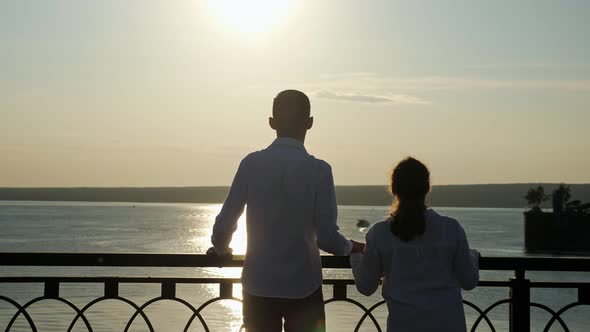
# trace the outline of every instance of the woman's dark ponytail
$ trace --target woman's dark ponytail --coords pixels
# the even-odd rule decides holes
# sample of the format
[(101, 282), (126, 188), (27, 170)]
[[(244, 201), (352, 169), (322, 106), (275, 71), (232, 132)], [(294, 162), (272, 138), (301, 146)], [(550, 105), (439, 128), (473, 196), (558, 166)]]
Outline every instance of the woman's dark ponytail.
[(419, 161), (410, 157), (401, 161), (395, 168), (391, 177), (391, 190), (396, 199), (390, 215), (392, 233), (403, 241), (407, 242), (424, 233), (426, 226), (424, 213), (426, 209), (426, 196), (430, 190), (430, 175), (427, 167)]

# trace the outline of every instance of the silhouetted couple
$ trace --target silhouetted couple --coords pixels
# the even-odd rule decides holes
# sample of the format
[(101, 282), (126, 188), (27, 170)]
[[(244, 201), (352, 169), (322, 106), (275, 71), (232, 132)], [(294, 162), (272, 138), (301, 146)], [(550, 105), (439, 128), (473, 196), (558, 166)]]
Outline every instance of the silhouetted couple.
[(313, 125), (309, 98), (300, 91), (286, 90), (274, 97), (270, 127), (278, 133), (275, 141), (267, 148), (250, 154), (241, 161), (227, 197), (213, 227), (212, 245), (207, 254), (220, 255), (231, 254), (230, 242), (240, 216), (247, 204), (247, 249), (242, 272), (243, 296), (243, 321), (247, 332), (281, 332), (283, 324), (286, 332), (325, 332), (325, 315), (322, 288), (322, 271), (319, 248), (334, 255), (350, 256), (357, 288), (364, 295), (374, 294), (383, 278), (382, 294), (389, 308), (388, 331), (465, 331), (466, 327), (461, 297), (461, 289), (473, 289), (479, 281), (478, 252), (470, 250), (464, 231), (456, 220), (439, 215), (426, 206), (426, 197), (430, 189), (429, 170), (421, 163), (411, 157), (401, 161), (391, 175), (391, 189), (395, 202), (387, 219), (374, 225), (366, 235), (366, 245), (347, 239), (338, 232), (336, 199), (332, 172), (329, 164), (309, 154), (304, 147), (305, 134)]

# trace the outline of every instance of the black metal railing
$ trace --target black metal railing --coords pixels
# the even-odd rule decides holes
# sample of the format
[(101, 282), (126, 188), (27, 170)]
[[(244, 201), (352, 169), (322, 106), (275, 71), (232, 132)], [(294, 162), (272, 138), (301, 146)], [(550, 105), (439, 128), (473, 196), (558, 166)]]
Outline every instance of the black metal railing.
[[(0, 284), (15, 283), (42, 283), (44, 287), (43, 295), (22, 304), (0, 293), (0, 301), (12, 306), (13, 313), (7, 322), (1, 322), (9, 332), (19, 317), (23, 316), (32, 331), (38, 331), (35, 322), (27, 310), (31, 305), (44, 300), (57, 300), (74, 310), (75, 315), (69, 325), (68, 332), (81, 320), (88, 331), (93, 331), (92, 325), (85, 314), (91, 307), (102, 301), (115, 300), (128, 304), (134, 311), (123, 330), (127, 332), (135, 320), (141, 317), (150, 331), (154, 331), (153, 325), (145, 311), (147, 307), (159, 301), (168, 300), (177, 302), (189, 309), (192, 314), (183, 328), (186, 332), (197, 320), (206, 331), (210, 331), (208, 325), (201, 312), (210, 304), (222, 300), (240, 301), (233, 293), (233, 284), (240, 283), (238, 278), (174, 278), (166, 277), (158, 278), (146, 277), (45, 277), (41, 276), (27, 277), (12, 277), (0, 276)], [(531, 319), (529, 310), (533, 307), (546, 311), (551, 317), (547, 322), (543, 330), (548, 331), (555, 324), (559, 324), (564, 331), (571, 331), (561, 315), (575, 307), (590, 304), (590, 282), (529, 281), (525, 275), (526, 271), (590, 272), (590, 258), (528, 258), (482, 257), (480, 261), (480, 269), (494, 271), (513, 271), (515, 276), (505, 281), (480, 281), (479, 287), (502, 287), (508, 289), (507, 298), (499, 300), (483, 309), (469, 301), (464, 301), (465, 305), (475, 310), (478, 316), (471, 327), (471, 331), (476, 331), (480, 327), (486, 325), (492, 332), (497, 330), (489, 316), (490, 312), (502, 305), (509, 305), (509, 315), (508, 319), (510, 331), (530, 331)], [(202, 255), (188, 254), (94, 254), (72, 253), (0, 253), (0, 266), (123, 267), (241, 267), (243, 263), (243, 256), (235, 256), (231, 258), (220, 258)], [(324, 284), (332, 287), (332, 297), (324, 302), (344, 301), (359, 307), (364, 313), (354, 328), (356, 332), (367, 319), (374, 325), (376, 331), (383, 331), (373, 313), (375, 309), (383, 305), (385, 301), (380, 301), (369, 307), (349, 297), (347, 293), (348, 287), (355, 283), (350, 279), (325, 279)], [(577, 301), (568, 304), (556, 311), (544, 304), (531, 302), (530, 288), (564, 288), (577, 289), (578, 295)], [(60, 295), (60, 284), (104, 284), (103, 295), (91, 301), (81, 308)], [(177, 295), (177, 287), (181, 284), (219, 284), (219, 296), (209, 300), (197, 307)], [(160, 295), (139, 305), (119, 294), (119, 287), (123, 284), (160, 284)], [(349, 269), (348, 257), (322, 256), (322, 264), (324, 268), (339, 269)]]

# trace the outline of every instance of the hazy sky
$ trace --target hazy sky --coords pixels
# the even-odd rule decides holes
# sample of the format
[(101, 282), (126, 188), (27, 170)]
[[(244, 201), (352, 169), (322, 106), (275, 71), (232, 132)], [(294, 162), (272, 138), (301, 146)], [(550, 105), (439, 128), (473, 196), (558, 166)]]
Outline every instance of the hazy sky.
[(539, 181), (590, 182), (590, 41), (590, 1), (474, 1), (320, 0), (275, 2), (255, 1), (143, 0), (57, 1), (0, 0), (0, 186), (181, 186), (230, 184), (240, 158), (271, 143), (275, 133), (266, 125), (274, 95), (285, 88), (301, 89), (311, 97), (315, 125), (306, 142), (309, 152), (332, 163), (336, 184), (385, 184), (390, 167), (403, 156), (414, 155), (429, 164), (435, 184), (530, 182)]

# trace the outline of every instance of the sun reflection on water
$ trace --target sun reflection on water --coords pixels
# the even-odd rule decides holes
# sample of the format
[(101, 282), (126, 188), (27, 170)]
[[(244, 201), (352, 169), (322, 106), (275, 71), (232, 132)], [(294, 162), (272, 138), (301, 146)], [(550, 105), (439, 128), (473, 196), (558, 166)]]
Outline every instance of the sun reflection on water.
[(246, 224), (245, 212), (238, 220), (238, 226), (236, 231), (233, 236), (232, 240), (229, 247), (233, 248), (233, 253), (242, 255), (245, 254), (247, 245)]
[[(221, 300), (216, 303), (222, 307), (224, 312), (227, 314), (226, 318), (226, 322), (228, 323), (230, 330), (235, 332), (240, 331), (242, 324), (242, 305), (240, 301), (234, 300)], [(215, 284), (205, 284), (206, 290), (210, 295), (211, 298), (217, 297), (219, 294), (219, 285)], [(240, 299), (242, 298), (242, 284), (233, 284), (233, 297)]]
[[(201, 205), (197, 205), (193, 208), (198, 211), (192, 217), (194, 224), (190, 230), (191, 234), (189, 241), (195, 252), (204, 254), (211, 245), (210, 239), (215, 219), (222, 207), (220, 204), (209, 204), (205, 206)], [(234, 254), (239, 255), (245, 254), (247, 245), (246, 226), (246, 213), (244, 212), (237, 222), (237, 229), (232, 238), (230, 245)]]
[[(211, 244), (210, 238), (215, 219), (222, 207), (220, 204), (206, 206), (200, 205), (195, 206), (194, 225), (191, 231), (191, 235), (190, 242), (195, 251), (203, 254)], [(231, 331), (239, 331), (242, 324), (242, 307), (240, 302), (235, 300), (222, 300), (212, 305), (216, 305), (226, 314), (225, 319)], [(232, 238), (230, 245), (234, 254), (241, 255), (245, 254), (247, 245), (246, 224), (246, 215), (244, 212), (237, 222), (237, 229)], [(241, 273), (241, 268), (208, 268), (204, 269), (198, 269), (198, 273), (203, 276), (215, 278), (239, 278)], [(219, 296), (219, 284), (204, 284), (205, 290), (208, 294), (208, 298), (214, 298)], [(233, 297), (242, 299), (242, 284), (233, 284)]]

